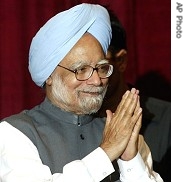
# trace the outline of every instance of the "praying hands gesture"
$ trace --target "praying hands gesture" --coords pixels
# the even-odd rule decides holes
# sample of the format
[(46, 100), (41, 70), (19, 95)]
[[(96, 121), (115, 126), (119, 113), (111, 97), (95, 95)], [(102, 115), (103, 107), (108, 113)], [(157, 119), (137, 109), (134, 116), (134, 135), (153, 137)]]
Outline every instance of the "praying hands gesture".
[(106, 153), (110, 159), (112, 161), (120, 157), (121, 159), (126, 161), (130, 160), (135, 157), (138, 151), (138, 140), (139, 132), (141, 127), (142, 115), (142, 110), (140, 106), (139, 97), (139, 91), (134, 88), (130, 90), (132, 91), (126, 91), (120, 103), (117, 108), (116, 112), (114, 113), (113, 113), (109, 110), (105, 111), (107, 112), (107, 118), (105, 127), (103, 135), (103, 139), (101, 144), (100, 146)]

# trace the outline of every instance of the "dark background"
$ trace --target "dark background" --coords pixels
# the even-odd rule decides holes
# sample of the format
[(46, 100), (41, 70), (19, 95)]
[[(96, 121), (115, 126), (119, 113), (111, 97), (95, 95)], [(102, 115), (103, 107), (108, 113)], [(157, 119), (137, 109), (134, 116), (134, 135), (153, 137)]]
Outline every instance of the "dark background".
[(130, 83), (137, 86), (141, 92), (152, 96), (170, 101), (171, 96), (171, 52), (171, 0), (151, 0), (147, 1), (143, 0), (138, 1), (136, 0), (100, 0), (94, 1), (88, 0), (84, 1), (72, 0), (33, 0), (29, 1), (23, 0), (1, 0), (0, 3), (0, 119), (15, 113), (19, 112), (24, 109), (29, 109), (39, 103), (44, 98), (44, 94), (42, 90), (34, 84), (28, 71), (28, 54), (30, 43), (32, 38), (42, 25), (50, 18), (57, 13), (61, 11), (83, 2), (96, 3), (109, 6), (120, 19), (127, 32), (129, 61), (126, 76)]

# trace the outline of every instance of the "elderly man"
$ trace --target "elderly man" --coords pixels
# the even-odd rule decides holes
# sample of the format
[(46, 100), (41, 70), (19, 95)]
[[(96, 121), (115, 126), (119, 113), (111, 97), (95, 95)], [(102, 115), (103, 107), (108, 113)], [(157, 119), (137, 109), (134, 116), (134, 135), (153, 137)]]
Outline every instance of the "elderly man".
[(11, 116), (2, 120), (0, 124), (0, 152), (1, 156), (0, 175), (1, 182), (20, 182), (31, 181), (44, 182), (42, 181), (65, 182), (77, 181), (81, 182), (106, 181), (162, 181), (162, 178), (152, 168), (152, 160), (150, 151), (143, 138), (139, 133), (141, 125), (142, 113), (139, 100), (139, 91), (133, 88), (125, 93), (115, 113), (107, 109), (107, 118), (101, 118), (93, 116), (100, 108), (107, 89), (108, 79), (113, 71), (113, 66), (109, 64), (105, 57), (111, 37), (111, 30), (109, 16), (105, 8), (98, 5), (84, 4), (80, 4), (51, 18), (38, 32), (32, 41), (30, 49), (29, 62), (29, 70), (33, 80), (37, 85), (45, 88), (46, 92), (46, 99), (39, 105), (30, 110), (26, 110), (16, 115)]

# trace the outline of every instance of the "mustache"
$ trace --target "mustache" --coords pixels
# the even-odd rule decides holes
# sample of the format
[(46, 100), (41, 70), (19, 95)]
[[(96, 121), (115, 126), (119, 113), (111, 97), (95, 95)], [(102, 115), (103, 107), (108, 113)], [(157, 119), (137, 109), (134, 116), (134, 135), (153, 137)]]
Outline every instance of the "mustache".
[(102, 94), (104, 91), (105, 93), (105, 89), (107, 89), (106, 85), (105, 87), (100, 86), (102, 87), (89, 86), (91, 87), (81, 88), (83, 89), (78, 89), (78, 92), (94, 93), (97, 93)]

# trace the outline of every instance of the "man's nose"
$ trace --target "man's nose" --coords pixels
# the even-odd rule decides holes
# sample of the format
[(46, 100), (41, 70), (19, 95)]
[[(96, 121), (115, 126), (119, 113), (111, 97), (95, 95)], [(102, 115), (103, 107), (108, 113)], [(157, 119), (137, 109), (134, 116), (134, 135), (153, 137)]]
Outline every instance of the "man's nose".
[(90, 78), (87, 80), (87, 84), (90, 84), (98, 86), (101, 85), (102, 81), (98, 74), (97, 70), (94, 70)]

